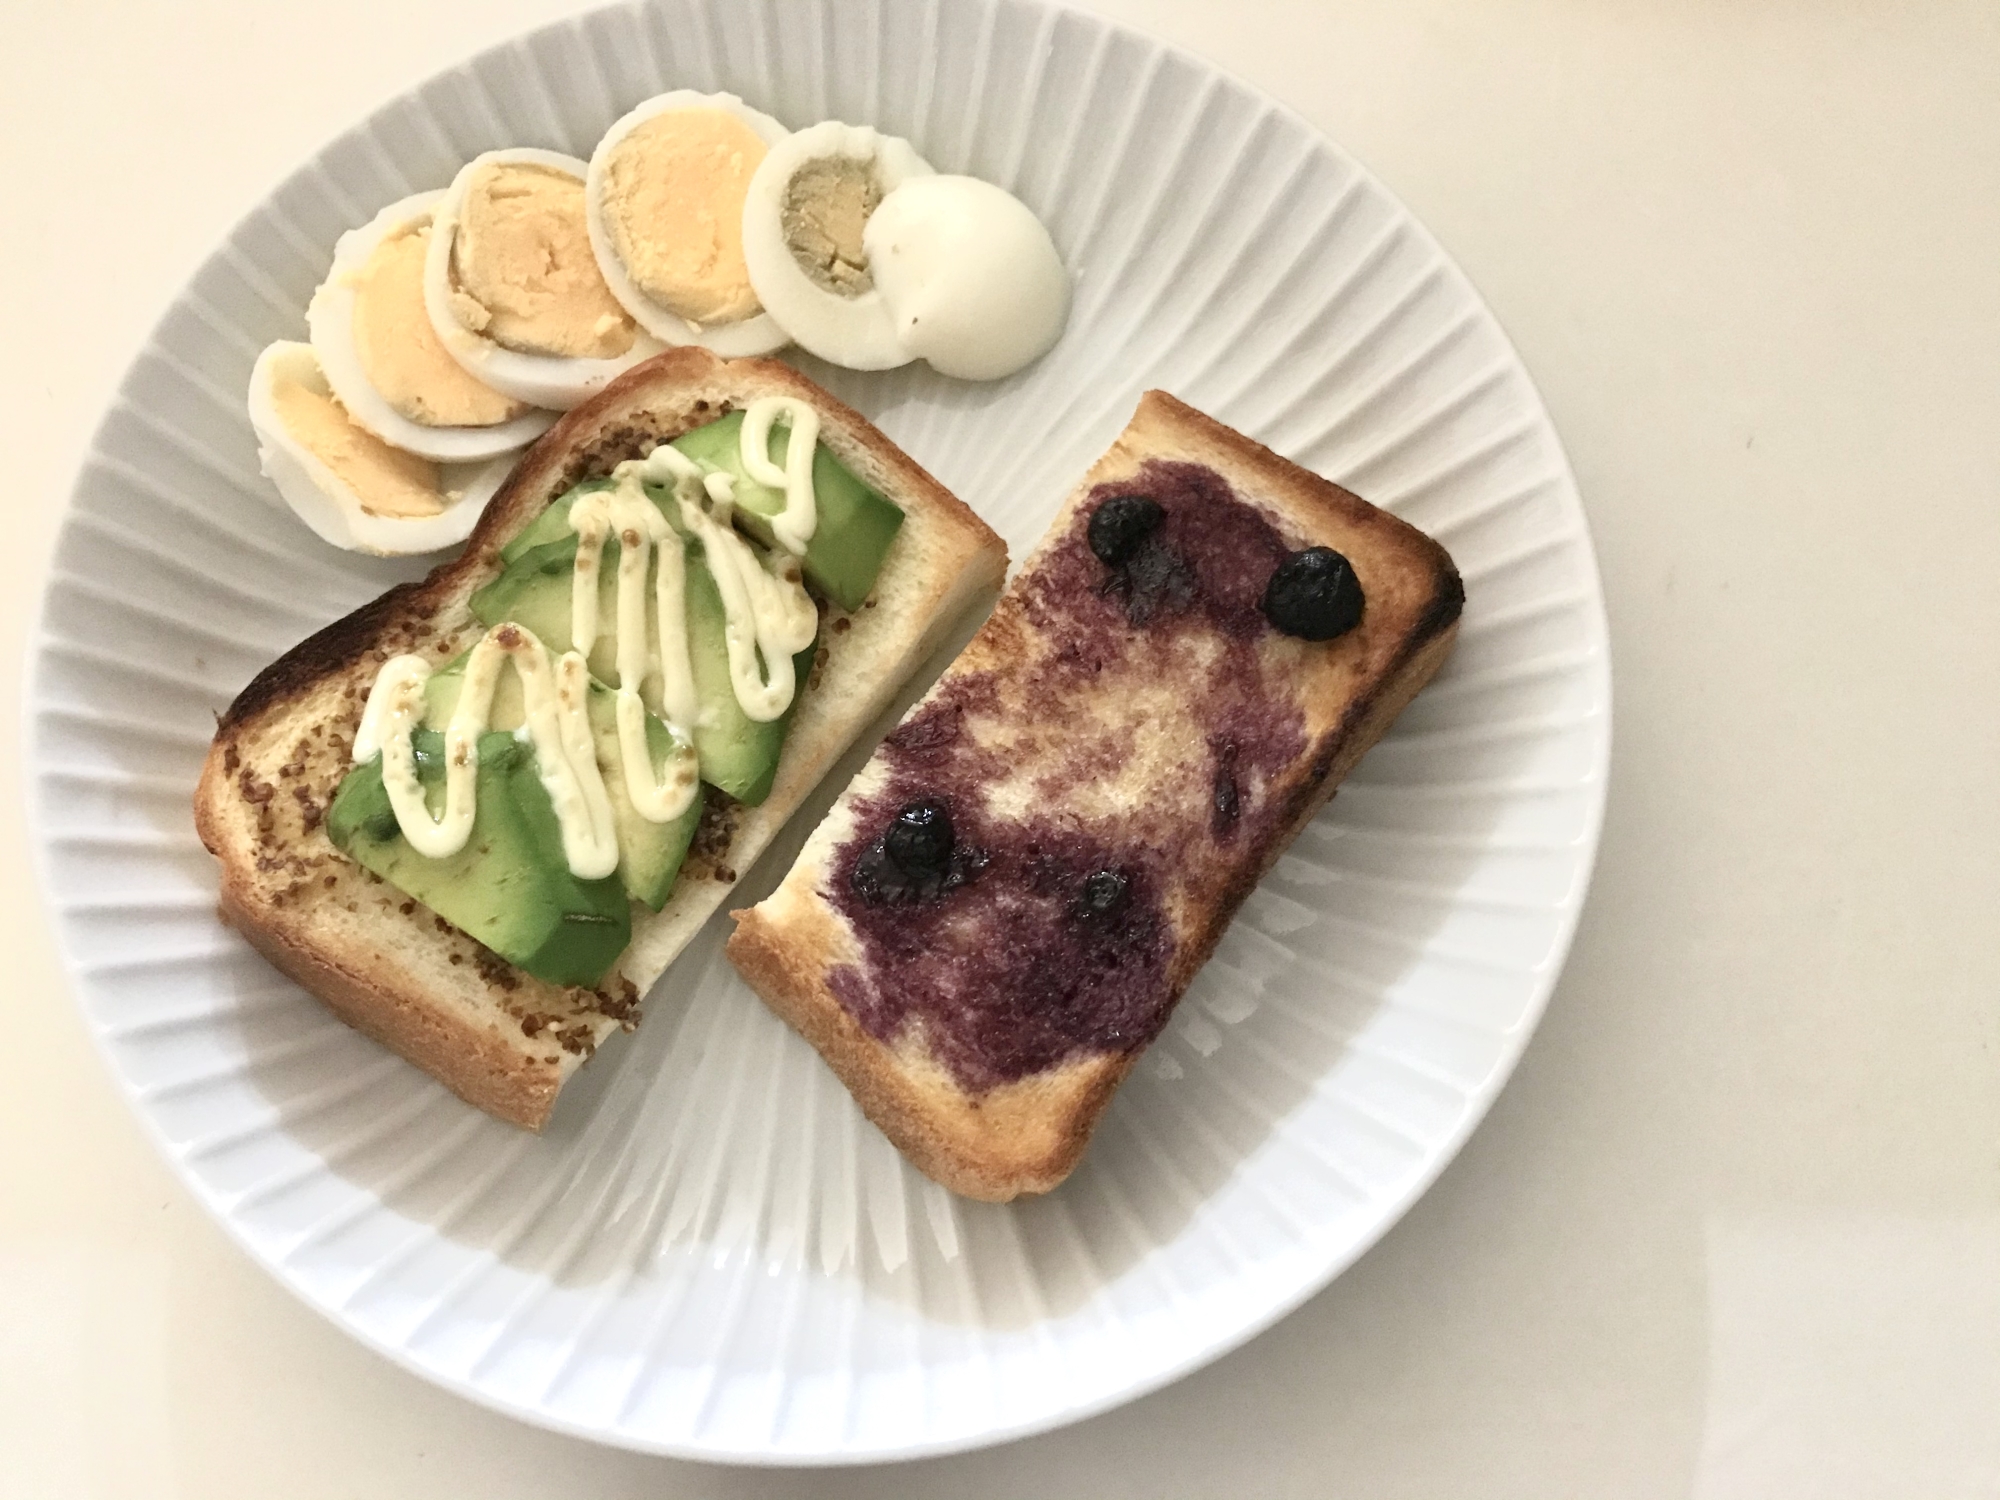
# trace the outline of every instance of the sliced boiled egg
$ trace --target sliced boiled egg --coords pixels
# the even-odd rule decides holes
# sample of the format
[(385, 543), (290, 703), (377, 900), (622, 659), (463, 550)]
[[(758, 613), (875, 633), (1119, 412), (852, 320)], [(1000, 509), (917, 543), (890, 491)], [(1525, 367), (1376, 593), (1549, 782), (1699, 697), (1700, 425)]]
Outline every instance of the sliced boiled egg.
[(764, 309), (751, 283), (743, 248), (744, 205), (751, 180), (771, 149), (789, 137), (778, 120), (749, 107), (734, 95), (677, 90), (648, 99), (611, 125), (590, 160), (585, 195), (590, 240), (604, 279), (619, 303), (645, 330), (669, 344), (700, 344), (724, 356), (759, 355), (788, 343), (787, 333)]
[(513, 398), (478, 381), (447, 353), (432, 327), (425, 308), (424, 270), (434, 211), (444, 192), (432, 191), (405, 198), (384, 208), (370, 223), (339, 238), (329, 276), (315, 292), (307, 312), (311, 342), (327, 380), (351, 419), (386, 443), (433, 460), (470, 462), (523, 447), (553, 422), (554, 414)]
[(586, 162), (540, 148), (521, 148), (484, 153), (461, 169), (437, 206), (426, 254), (424, 293), (430, 321), (446, 351), (475, 379), (519, 401), (566, 411), (663, 346), (635, 324), (607, 287), (591, 248), (584, 203)]
[(1069, 307), (1069, 278), (1046, 228), (1025, 204), (994, 184), (968, 176), (930, 175), (910, 178), (883, 198), (863, 229), (862, 242), (873, 279), (891, 315), (900, 346), (948, 376), (986, 381), (1014, 373), (1047, 351), (1061, 335)]
[(752, 286), (765, 309), (804, 349), (834, 363), (857, 370), (889, 369), (907, 363), (914, 354), (899, 341), (894, 316), (873, 276), (864, 238), (865, 227), (880, 204), (907, 181), (933, 172), (906, 140), (882, 135), (871, 128), (830, 121), (800, 131), (771, 150), (750, 181), (743, 217), (743, 249)]
[(283, 340), (266, 347), (254, 365), (247, 396), (263, 469), (288, 505), (323, 539), (345, 549), (384, 555), (418, 554), (444, 549), (464, 540), (513, 467), (512, 452), (476, 463), (447, 464), (391, 446), (354, 420), (335, 393), (311, 344)]

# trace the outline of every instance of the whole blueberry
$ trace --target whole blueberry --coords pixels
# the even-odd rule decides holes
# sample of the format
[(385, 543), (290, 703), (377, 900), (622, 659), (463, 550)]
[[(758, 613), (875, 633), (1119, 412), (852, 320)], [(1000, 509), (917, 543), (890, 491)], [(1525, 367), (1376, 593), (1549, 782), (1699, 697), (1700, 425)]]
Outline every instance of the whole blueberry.
[(883, 849), (889, 860), (905, 875), (918, 878), (943, 876), (948, 869), (954, 845), (954, 831), (949, 811), (941, 801), (927, 798), (911, 802), (900, 809), (884, 835)]
[(1115, 910), (1125, 899), (1129, 883), (1128, 879), (1122, 872), (1107, 869), (1091, 873), (1083, 883), (1078, 903), (1081, 913), (1088, 916), (1103, 916)]
[(1159, 526), (1164, 518), (1164, 511), (1157, 501), (1143, 495), (1122, 494), (1112, 496), (1101, 502), (1091, 516), (1088, 525), (1088, 539), (1092, 552), (1109, 567), (1117, 568), (1130, 560), (1144, 542)]
[(1263, 596), (1262, 611), (1278, 631), (1310, 641), (1328, 641), (1351, 631), (1362, 619), (1365, 601), (1362, 589), (1347, 558), (1330, 548), (1317, 546), (1291, 553), (1276, 569)]

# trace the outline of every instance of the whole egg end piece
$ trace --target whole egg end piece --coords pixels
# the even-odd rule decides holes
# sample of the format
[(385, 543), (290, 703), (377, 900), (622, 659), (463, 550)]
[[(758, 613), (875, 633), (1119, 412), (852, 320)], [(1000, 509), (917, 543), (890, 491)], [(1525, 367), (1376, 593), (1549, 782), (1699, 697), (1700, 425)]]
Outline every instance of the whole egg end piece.
[(1047, 352), (1061, 336), (1070, 306), (1070, 279), (1046, 227), (1022, 202), (996, 185), (971, 177), (940, 175), (912, 178), (887, 195), (868, 221), (864, 237), (874, 279), (905, 349), (949, 377), (988, 381), (1013, 374)]

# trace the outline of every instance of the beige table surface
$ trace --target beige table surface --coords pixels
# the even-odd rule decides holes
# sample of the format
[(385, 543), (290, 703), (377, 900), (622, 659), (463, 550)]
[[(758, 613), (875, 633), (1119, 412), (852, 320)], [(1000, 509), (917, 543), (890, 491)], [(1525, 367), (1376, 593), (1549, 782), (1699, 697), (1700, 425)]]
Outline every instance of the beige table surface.
[[(91, 1047), (58, 971), (25, 851), (17, 741), (6, 741), (0, 865), (11, 1077), (0, 1093), (0, 1497), (1028, 1496), (2000, 1496), (2000, 274), (2000, 9), (1988, 0), (1507, 0), (1099, 0), (1101, 8), (1195, 48), (1295, 105), (1373, 167), (1433, 229), (1485, 293), (1538, 378), (1574, 461), (1600, 551), (1615, 646), (1617, 742), (1602, 861), (1567, 974), (1517, 1076), (1461, 1157), (1399, 1227), (1328, 1291), (1247, 1348), (1158, 1395), (1065, 1432), (960, 1459), (837, 1474), (734, 1472), (607, 1451), (524, 1427), (431, 1388), (347, 1340), (238, 1253), (155, 1158)], [(0, 555), (0, 670), (12, 699), (64, 495), (86, 435), (146, 327), (225, 228), (319, 142), (432, 70), (566, 8), (557, 0), (152, 4), (9, 5), (1, 54), (0, 395), (12, 543)]]

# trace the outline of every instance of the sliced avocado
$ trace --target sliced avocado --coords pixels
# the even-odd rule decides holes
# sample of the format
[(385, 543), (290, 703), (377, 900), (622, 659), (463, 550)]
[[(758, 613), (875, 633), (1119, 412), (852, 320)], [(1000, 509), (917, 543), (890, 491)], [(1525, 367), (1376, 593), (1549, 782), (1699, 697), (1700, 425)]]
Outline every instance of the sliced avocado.
[[(690, 541), (686, 552), (689, 650), (701, 710), (693, 732), (703, 779), (740, 802), (755, 804), (768, 796), (785, 735), (812, 664), (816, 643), (794, 658), (800, 690), (783, 716), (766, 724), (750, 720), (741, 710), (730, 679), (722, 599), (697, 542)], [(470, 602), (474, 616), (490, 626), (509, 619), (534, 632), (553, 653), (572, 649), (571, 583), (575, 551), (574, 535), (523, 551), (502, 575), (476, 593)], [(590, 672), (603, 683), (615, 680), (617, 541), (606, 544), (600, 575), (600, 630), (589, 657)], [(649, 681), (647, 708), (657, 716), (661, 706)]]
[[(848, 612), (860, 608), (872, 589), (883, 560), (903, 520), (903, 513), (834, 458), (823, 442), (816, 445), (813, 467), (818, 522), (802, 562), (805, 579), (816, 590)], [(732, 475), (736, 481), (734, 493), (740, 527), (768, 547), (776, 544), (768, 519), (784, 510), (784, 492), (749, 479), (742, 466), (740, 444), (744, 412), (738, 410), (675, 439), (672, 445), (697, 462)], [(789, 439), (783, 428), (774, 426), (771, 436), (771, 461), (782, 464)]]
[(521, 555), (532, 548), (573, 535), (568, 522), (569, 512), (576, 498), (584, 494), (611, 488), (613, 482), (607, 478), (582, 481), (549, 505), (538, 518), (502, 547), (499, 555), (504, 563), (511, 564)]
[[(435, 670), (425, 685), (424, 727), (442, 734), (455, 710), (463, 686), (465, 666), (471, 652), (467, 651)], [(504, 670), (498, 676), (487, 718), (487, 730), (512, 733), (525, 723), (525, 700), (517, 673)]]
[[(620, 853), (619, 876), (629, 896), (658, 911), (673, 888), (700, 821), (704, 796), (699, 786), (686, 812), (665, 823), (655, 823), (640, 815), (627, 790), (622, 746), (617, 724), (616, 696), (611, 690), (594, 685), (588, 705), (598, 757), (613, 813)], [(646, 729), (654, 776), (658, 778), (674, 753), (676, 742), (671, 730), (659, 718), (647, 715)]]
[(712, 574), (691, 548), (687, 576), (688, 622), (691, 664), (700, 706), (694, 737), (703, 779), (740, 802), (753, 805), (762, 802), (770, 792), (785, 736), (803, 695), (816, 650), (816, 641), (795, 656), (796, 689), (791, 703), (777, 719), (765, 723), (751, 720), (738, 702), (729, 668), (724, 605)]
[[(524, 551), (499, 577), (475, 592), (468, 604), (474, 617), (490, 626), (507, 620), (522, 625), (538, 637), (553, 655), (573, 650), (573, 578), (578, 539), (573, 533)], [(621, 547), (614, 537), (605, 544), (599, 571), (599, 631), (586, 660), (593, 678), (606, 685), (616, 680), (617, 575)], [(661, 704), (649, 696), (648, 709), (657, 714)]]
[[(611, 804), (620, 857), (618, 874), (629, 895), (658, 911), (671, 890), (699, 822), (702, 800), (699, 790), (688, 811), (667, 823), (655, 823), (639, 814), (628, 793), (613, 690), (593, 681), (587, 704), (600, 768)], [(426, 686), (426, 724), (441, 731), (455, 708), (462, 688), (466, 654), (435, 671)], [(488, 720), (491, 730), (512, 732), (525, 722), (524, 703), (516, 673), (500, 674)], [(673, 754), (676, 741), (668, 725), (648, 713), (647, 732), (656, 777)]]
[[(464, 849), (441, 860), (420, 855), (401, 835), (383, 783), (380, 757), (351, 771), (338, 789), (325, 825), (332, 840), (358, 862), (527, 973), (553, 984), (591, 986), (599, 983), (631, 941), (630, 902), (617, 877), (582, 881), (570, 873), (562, 848), (560, 828), (528, 747), (504, 731), (480, 736), (473, 829)], [(428, 795), (441, 802), (444, 779), (443, 735), (420, 729), (413, 736), (418, 773)]]
[[(509, 620), (523, 626), (537, 636), (553, 655), (573, 649), (572, 584), (578, 538), (572, 533), (523, 551), (498, 578), (474, 592), (468, 604), (474, 617), (490, 627)], [(615, 635), (618, 544), (614, 539), (605, 547), (600, 572), (600, 631), (587, 660), (593, 676), (607, 684), (615, 678)]]
[[(507, 620), (519, 623), (534, 633), (554, 654), (572, 649), (572, 580), (579, 539), (567, 524), (571, 507), (579, 495), (611, 487), (609, 480), (587, 481), (558, 498), (540, 518), (501, 550), (509, 564), (501, 575), (475, 592), (468, 604), (475, 618), (490, 626)], [(599, 565), (599, 633), (588, 658), (589, 670), (602, 683), (616, 680), (617, 580), (621, 546), (614, 535), (605, 542)], [(667, 505), (665, 489), (648, 484), (645, 491), (676, 531), (682, 531), (676, 507)], [(658, 714), (661, 704), (649, 698), (648, 709)]]
[[(582, 495), (614, 489), (614, 481), (608, 478), (597, 478), (580, 482), (555, 500), (528, 526), (501, 548), (499, 555), (504, 564), (511, 565), (527, 552), (550, 543), (567, 541), (575, 536), (569, 522), (572, 506)], [(665, 502), (668, 492), (665, 487), (648, 483), (643, 488), (676, 528), (680, 529), (677, 515)]]

